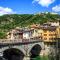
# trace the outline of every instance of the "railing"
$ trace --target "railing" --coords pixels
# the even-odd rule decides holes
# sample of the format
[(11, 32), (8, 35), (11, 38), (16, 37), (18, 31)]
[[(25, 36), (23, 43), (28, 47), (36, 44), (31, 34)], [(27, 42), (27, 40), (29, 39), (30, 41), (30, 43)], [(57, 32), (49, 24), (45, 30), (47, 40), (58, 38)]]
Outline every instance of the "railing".
[(39, 41), (43, 41), (38, 38), (31, 38), (29, 39), (12, 39), (14, 40), (10, 39), (0, 39), (0, 43), (19, 43), (30, 42)]

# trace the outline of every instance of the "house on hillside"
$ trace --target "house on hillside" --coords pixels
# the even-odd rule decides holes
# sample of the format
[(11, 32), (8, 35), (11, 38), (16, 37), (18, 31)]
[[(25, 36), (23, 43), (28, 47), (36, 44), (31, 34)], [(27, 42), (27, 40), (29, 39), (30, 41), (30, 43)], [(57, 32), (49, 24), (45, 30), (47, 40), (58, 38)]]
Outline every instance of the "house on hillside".
[(23, 31), (20, 29), (15, 29), (11, 30), (11, 31), (7, 33), (7, 39), (13, 39), (11, 40), (16, 39), (22, 39), (23, 37)]
[(51, 26), (59, 26), (60, 24), (60, 22), (58, 21), (50, 21), (46, 23), (51, 24)]
[(36, 38), (42, 39), (43, 30), (40, 28), (40, 24), (33, 24), (32, 26), (31, 24), (31, 29), (35, 30), (33, 31), (33, 35), (31, 36), (36, 37), (38, 37)]
[(41, 26), (41, 28), (43, 31), (43, 35), (42, 35), (44, 42), (48, 43), (56, 41), (53, 39), (57, 38), (57, 32), (56, 34), (57, 30), (57, 27), (55, 26), (51, 26), (45, 25), (47, 26)]
[(11, 31), (7, 33), (7, 39), (13, 39), (11, 40), (16, 39), (30, 39), (32, 37), (33, 29), (15, 29), (11, 30)]
[(23, 32), (23, 39), (28, 39), (32, 38), (33, 30), (34, 29), (24, 29)]

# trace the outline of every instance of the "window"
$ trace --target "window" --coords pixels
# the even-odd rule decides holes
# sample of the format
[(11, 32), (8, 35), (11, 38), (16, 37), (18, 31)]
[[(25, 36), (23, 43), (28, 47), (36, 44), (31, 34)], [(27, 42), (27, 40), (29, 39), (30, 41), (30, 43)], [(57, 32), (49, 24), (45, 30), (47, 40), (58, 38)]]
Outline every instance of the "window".
[(51, 40), (51, 38), (48, 39)]
[(44, 40), (47, 40), (47, 38), (44, 38)]
[(38, 32), (36, 29), (35, 32)]
[(44, 34), (44, 36), (47, 36), (47, 34)]
[(47, 33), (47, 30), (44, 30), (44, 33)]
[(49, 36), (56, 36), (56, 34), (49, 34)]
[(49, 34), (49, 36), (53, 36), (53, 34)]
[(49, 38), (49, 40), (53, 40), (53, 38)]

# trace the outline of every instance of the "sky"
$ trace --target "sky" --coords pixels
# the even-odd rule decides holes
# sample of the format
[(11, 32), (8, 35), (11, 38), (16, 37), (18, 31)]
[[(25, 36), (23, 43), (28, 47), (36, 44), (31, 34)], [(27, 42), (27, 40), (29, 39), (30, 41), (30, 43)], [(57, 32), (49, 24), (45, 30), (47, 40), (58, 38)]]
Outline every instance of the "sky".
[(9, 14), (33, 14), (43, 12), (52, 12), (60, 14), (60, 0), (0, 0), (0, 15)]

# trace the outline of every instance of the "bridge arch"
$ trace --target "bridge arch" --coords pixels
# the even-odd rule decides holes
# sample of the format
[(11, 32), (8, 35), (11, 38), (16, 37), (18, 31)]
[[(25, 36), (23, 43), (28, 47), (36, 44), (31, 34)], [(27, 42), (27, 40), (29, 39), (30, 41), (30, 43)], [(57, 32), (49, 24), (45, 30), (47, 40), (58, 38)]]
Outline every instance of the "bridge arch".
[(33, 46), (30, 52), (30, 60), (33, 60), (31, 59), (36, 57), (39, 56), (42, 49), (40, 45), (38, 44), (37, 44)]
[(8, 60), (13, 60), (18, 59), (19, 60), (23, 60), (24, 56), (24, 53), (18, 49), (14, 48), (9, 48), (11, 49), (5, 49), (7, 50), (3, 51), (3, 57)]
[(42, 42), (40, 43), (39, 41), (38, 43), (30, 44), (28, 49), (28, 53), (30, 56), (30, 52), (31, 50), (34, 46), (39, 45), (41, 48), (42, 51), (44, 48), (44, 43)]
[(23, 52), (25, 56), (24, 45), (19, 46), (21, 45), (15, 45), (13, 46), (6, 46), (0, 49), (1, 54), (3, 57), (3, 52), (8, 49), (15, 48), (13, 49), (17, 49)]
[[(42, 50), (41, 46), (38, 44), (37, 44), (33, 46), (30, 51), (30, 54), (39, 55), (41, 50)], [(37, 52), (37, 53), (36, 54), (36, 52)]]

